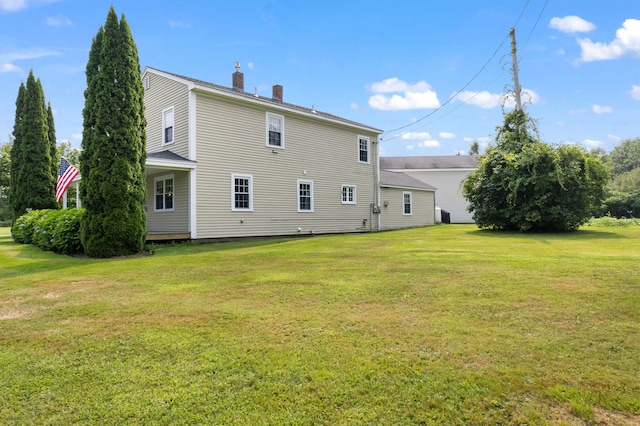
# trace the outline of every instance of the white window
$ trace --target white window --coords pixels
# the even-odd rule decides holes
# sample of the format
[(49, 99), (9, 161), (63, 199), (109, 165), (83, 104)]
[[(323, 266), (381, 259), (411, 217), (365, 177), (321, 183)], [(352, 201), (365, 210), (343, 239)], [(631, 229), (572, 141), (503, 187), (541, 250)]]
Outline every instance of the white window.
[(172, 174), (167, 176), (157, 177), (154, 180), (155, 191), (154, 204), (154, 211), (160, 212), (165, 211), (174, 211), (174, 178)]
[(410, 192), (403, 192), (403, 215), (412, 215), (412, 193)]
[(298, 212), (313, 212), (314, 207), (313, 194), (313, 181), (299, 180), (297, 181), (298, 191)]
[(163, 124), (163, 144), (169, 144), (173, 143), (174, 139), (174, 109), (175, 108), (171, 107), (164, 110), (162, 114)]
[(267, 113), (266, 116), (267, 125), (266, 126), (266, 144), (268, 147), (279, 148), (284, 148), (284, 116), (276, 115), (271, 113)]
[(342, 204), (356, 204), (356, 187), (351, 185), (342, 185)]
[(252, 191), (253, 193), (252, 183), (253, 179), (251, 175), (232, 174), (231, 184), (232, 182), (232, 211), (253, 211), (253, 198)]
[(361, 163), (370, 163), (370, 138), (363, 136), (358, 136), (358, 161)]

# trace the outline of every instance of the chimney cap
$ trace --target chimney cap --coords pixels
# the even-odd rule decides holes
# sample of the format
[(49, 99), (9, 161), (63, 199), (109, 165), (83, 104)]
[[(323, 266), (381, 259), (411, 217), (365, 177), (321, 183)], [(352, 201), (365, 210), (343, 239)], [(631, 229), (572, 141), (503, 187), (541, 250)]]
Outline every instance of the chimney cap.
[(234, 67), (235, 65), (236, 72), (239, 72), (240, 70), (240, 62), (235, 62)]

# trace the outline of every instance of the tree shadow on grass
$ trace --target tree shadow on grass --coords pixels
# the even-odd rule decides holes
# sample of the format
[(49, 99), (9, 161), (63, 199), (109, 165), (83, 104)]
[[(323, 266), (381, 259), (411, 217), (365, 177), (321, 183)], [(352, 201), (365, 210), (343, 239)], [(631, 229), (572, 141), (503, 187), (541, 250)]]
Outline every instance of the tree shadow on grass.
[(484, 237), (503, 238), (507, 238), (520, 237), (534, 239), (541, 239), (547, 237), (554, 239), (588, 240), (628, 239), (629, 236), (614, 232), (605, 230), (581, 229), (574, 231), (542, 233), (526, 233), (514, 231), (500, 231), (485, 229), (476, 229), (465, 232), (469, 235), (476, 235)]

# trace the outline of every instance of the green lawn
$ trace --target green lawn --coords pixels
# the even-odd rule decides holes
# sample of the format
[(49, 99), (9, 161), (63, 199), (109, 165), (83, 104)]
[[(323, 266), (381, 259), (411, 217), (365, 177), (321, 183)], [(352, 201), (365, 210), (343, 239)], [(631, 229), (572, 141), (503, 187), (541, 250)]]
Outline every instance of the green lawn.
[(383, 233), (244, 241), (206, 245), (189, 244), (158, 246), (153, 256), (100, 260), (61, 256), (13, 243), (9, 236), (0, 236), (0, 424), (167, 424), (281, 425), (526, 424), (640, 424), (640, 227), (586, 227), (576, 233), (529, 235), (480, 231), (471, 225), (449, 225)]

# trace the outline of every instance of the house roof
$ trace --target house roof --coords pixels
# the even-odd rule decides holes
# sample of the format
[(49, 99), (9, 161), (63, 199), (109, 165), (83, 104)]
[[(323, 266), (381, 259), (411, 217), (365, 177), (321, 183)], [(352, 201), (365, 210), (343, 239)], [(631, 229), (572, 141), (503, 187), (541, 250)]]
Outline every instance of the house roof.
[(175, 79), (181, 80), (186, 83), (191, 83), (193, 87), (203, 90), (212, 91), (244, 99), (251, 102), (257, 102), (270, 105), (279, 109), (284, 109), (313, 117), (318, 117), (322, 119), (360, 128), (375, 133), (381, 134), (383, 131), (367, 125), (350, 120), (328, 113), (316, 110), (315, 108), (309, 108), (277, 100), (267, 97), (231, 88), (189, 77), (157, 69), (150, 67), (146, 67), (144, 73), (151, 72)]
[(436, 188), (420, 180), (407, 175), (401, 172), (394, 172), (382, 170), (380, 173), (380, 184), (384, 187), (393, 187), (431, 191), (435, 191)]
[(147, 158), (151, 158), (158, 159), (176, 161), (184, 161), (193, 162), (193, 161), (183, 157), (169, 150), (165, 150), (163, 151), (152, 153), (147, 153)]
[(424, 170), (425, 169), (477, 169), (478, 157), (474, 155), (455, 155), (451, 156), (416, 156), (380, 157), (380, 165), (381, 169), (395, 170), (416, 169)]
[(185, 158), (169, 150), (165, 150), (159, 152), (147, 153), (145, 167), (148, 172), (154, 173), (160, 170), (183, 170), (185, 171), (195, 169), (197, 164), (196, 162)]

